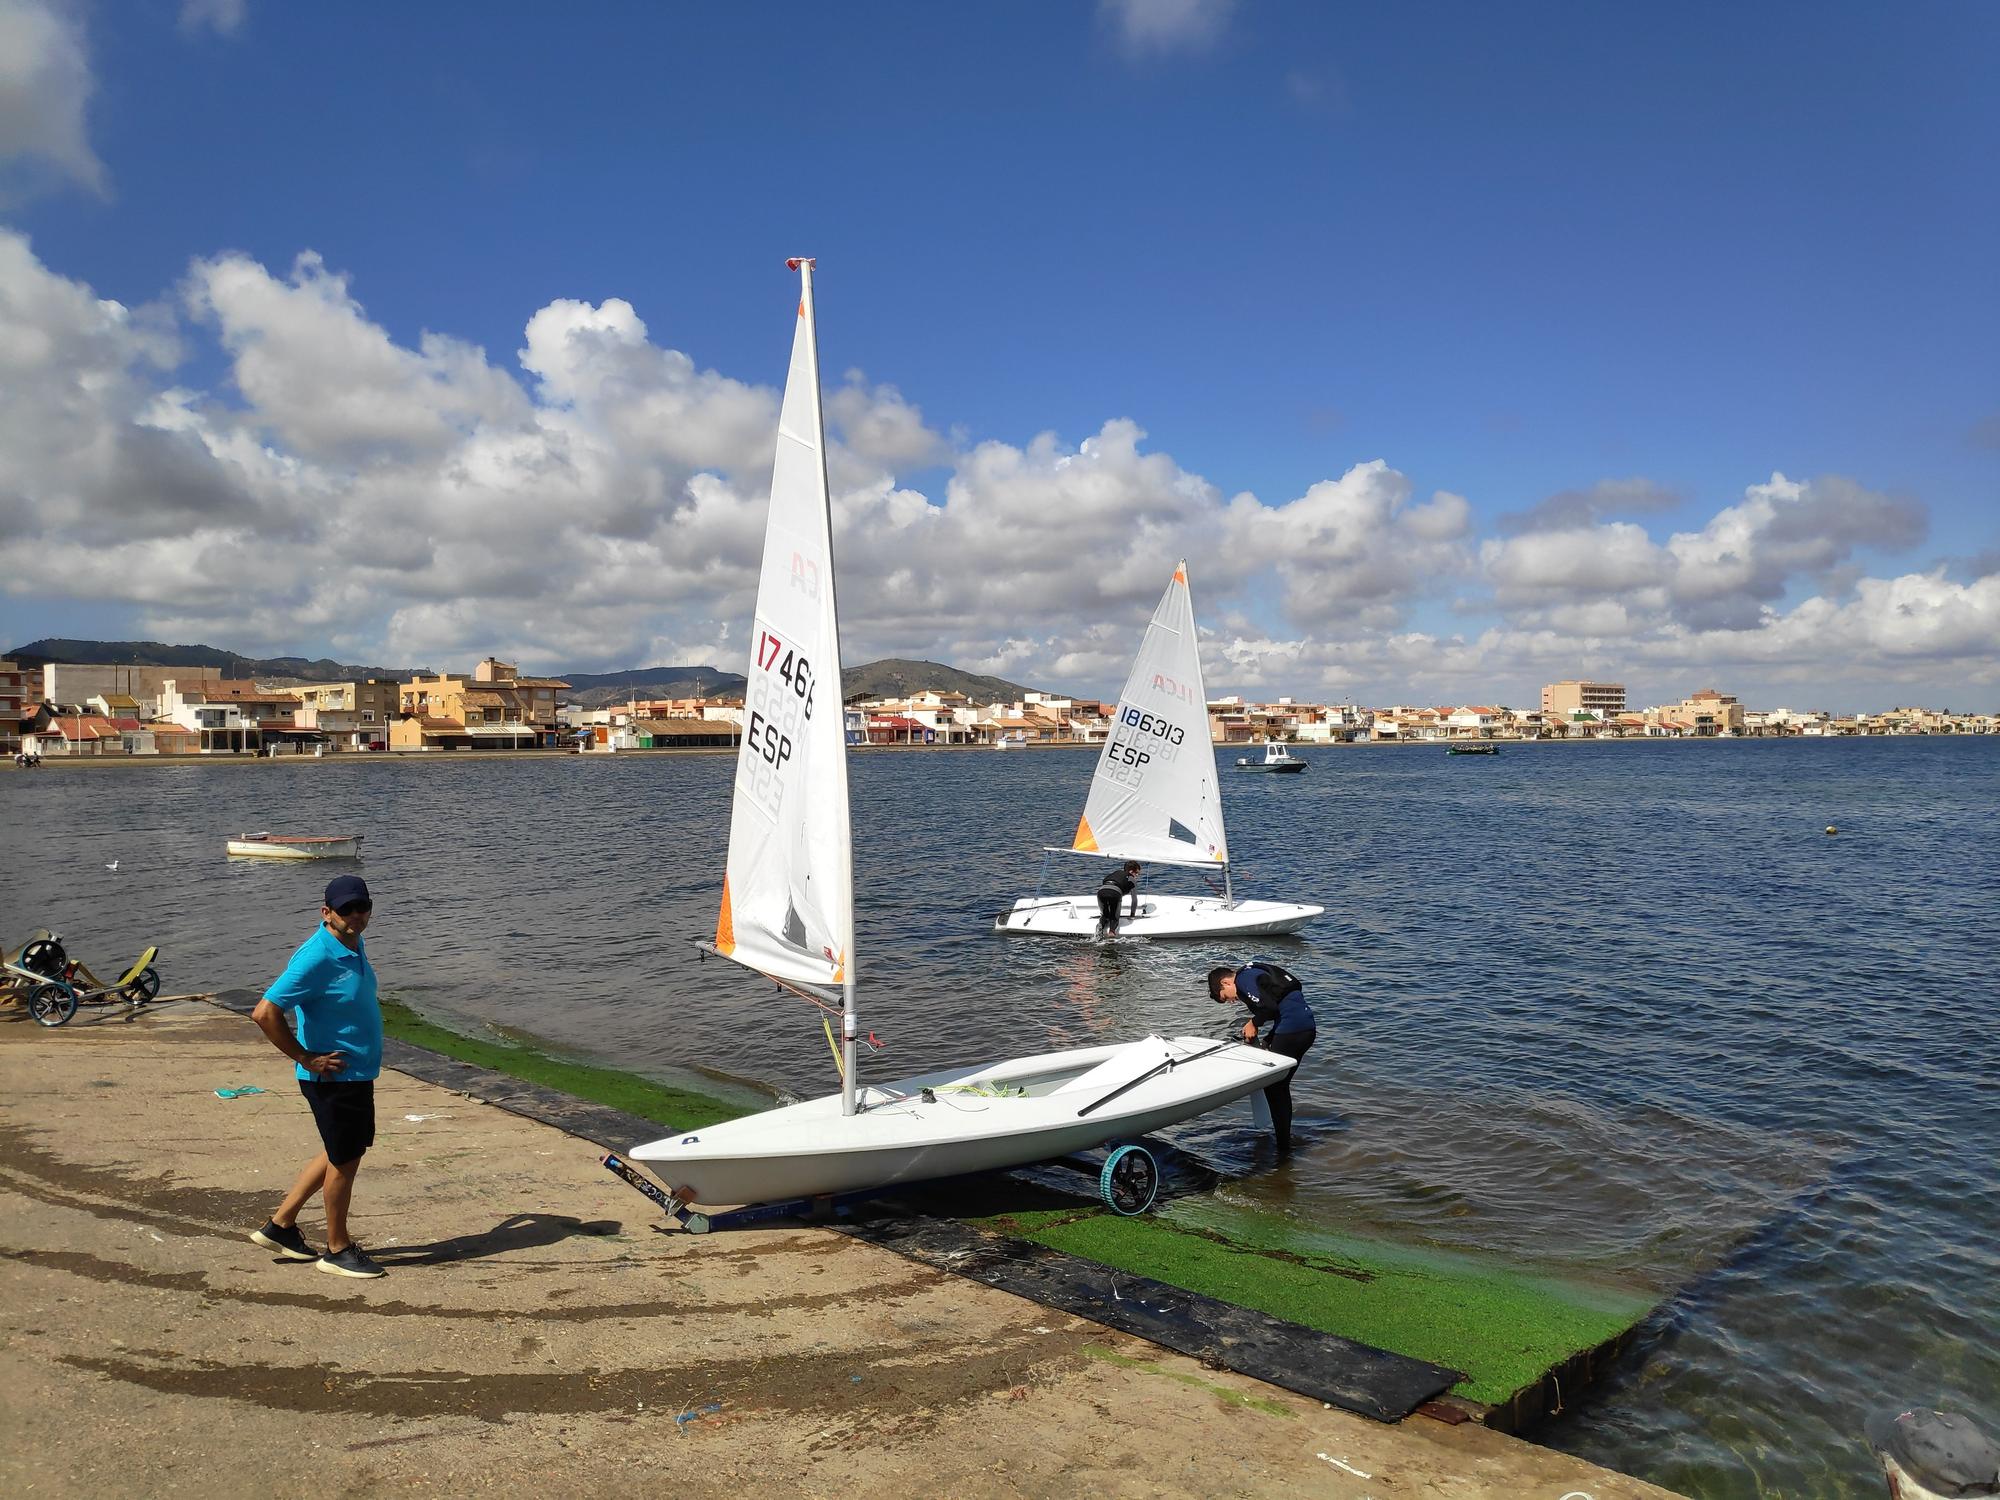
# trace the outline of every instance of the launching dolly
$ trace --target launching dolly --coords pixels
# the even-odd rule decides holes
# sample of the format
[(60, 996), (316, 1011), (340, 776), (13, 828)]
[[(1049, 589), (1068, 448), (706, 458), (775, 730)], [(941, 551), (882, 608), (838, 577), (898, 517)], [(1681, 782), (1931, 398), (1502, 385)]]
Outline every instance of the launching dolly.
[(45, 1027), (60, 1027), (73, 1016), (80, 1004), (108, 1004), (117, 999), (132, 1007), (143, 1006), (158, 995), (161, 980), (153, 964), (159, 951), (157, 946), (148, 947), (116, 981), (106, 982), (81, 961), (69, 957), (59, 934), (41, 930), (2, 964), (8, 986), (23, 995), (30, 1017)]

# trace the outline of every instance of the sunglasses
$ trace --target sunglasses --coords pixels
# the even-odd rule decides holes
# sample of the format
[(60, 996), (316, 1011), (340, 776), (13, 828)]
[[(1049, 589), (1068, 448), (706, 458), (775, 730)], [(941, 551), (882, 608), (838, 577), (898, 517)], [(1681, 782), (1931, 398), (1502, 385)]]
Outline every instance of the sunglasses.
[(372, 912), (372, 901), (352, 901), (335, 908), (336, 913), (344, 917), (351, 917), (358, 914), (368, 914)]

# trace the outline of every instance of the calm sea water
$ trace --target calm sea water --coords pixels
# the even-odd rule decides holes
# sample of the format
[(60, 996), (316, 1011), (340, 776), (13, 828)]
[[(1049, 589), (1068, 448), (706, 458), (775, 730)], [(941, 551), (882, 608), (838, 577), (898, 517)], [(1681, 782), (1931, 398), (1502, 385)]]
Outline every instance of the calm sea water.
[[(1538, 1434), (1542, 1440), (1699, 1497), (1880, 1495), (1860, 1431), (1867, 1413), (1902, 1401), (1959, 1406), (2000, 1430), (2000, 1048), (1993, 1019), (2000, 999), (2000, 739), (1527, 746), (1473, 760), (1432, 748), (1311, 750), (1305, 777), (1223, 776), (1228, 823), (1245, 893), (1324, 900), (1330, 912), (1302, 938), (1253, 941), (1307, 978), (1322, 1032), (1299, 1077), (1301, 1152), (1279, 1168), (1242, 1117), (1197, 1126), (1187, 1143), (1247, 1178), (1222, 1189), (1224, 1207), (1483, 1254), (1672, 1295), (1616, 1378)], [(113, 964), (158, 941), (168, 989), (262, 986), (311, 926), (328, 867), (225, 860), (221, 841), (235, 830), (361, 831), (378, 914), (369, 942), (386, 987), (434, 1014), (530, 1032), (600, 1061), (665, 1077), (692, 1072), (805, 1094), (834, 1086), (816, 1013), (721, 962), (696, 963), (686, 939), (713, 932), (733, 763), (720, 756), (178, 766), (0, 775), (0, 935), (53, 925), (92, 963)], [(887, 1046), (868, 1066), (897, 1073), (1156, 1029), (1213, 1030), (1202, 973), (1252, 946), (1131, 942), (1105, 946), (992, 936), (990, 914), (1038, 885), (1042, 844), (1067, 840), (1093, 765), (1088, 751), (868, 753), (853, 761), (864, 1022)], [(1082, 891), (1084, 864), (1062, 859), (1052, 873)]]

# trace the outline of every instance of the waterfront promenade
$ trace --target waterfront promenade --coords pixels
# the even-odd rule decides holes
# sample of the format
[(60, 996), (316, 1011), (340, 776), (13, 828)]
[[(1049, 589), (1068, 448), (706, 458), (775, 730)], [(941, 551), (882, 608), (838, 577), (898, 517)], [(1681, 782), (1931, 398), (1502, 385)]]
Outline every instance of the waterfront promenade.
[[(273, 1258), (245, 1240), (310, 1146), (310, 1128), (285, 1065), (240, 1017), (196, 1003), (43, 1031), (0, 1014), (0, 1276), (0, 1416), (12, 1437), (0, 1459), (0, 1488), (15, 1494), (263, 1494), (305, 1472), (345, 1493), (453, 1494), (532, 1487), (544, 1496), (661, 1486), (680, 1494), (819, 1494), (915, 1485), (950, 1496), (1103, 1494), (1526, 1497), (1658, 1500), (1669, 1492), (1476, 1426), (1413, 1417), (1393, 1426), (1365, 1420), (825, 1230), (789, 1226), (697, 1239), (660, 1230), (644, 1202), (597, 1167), (593, 1146), (561, 1131), (391, 1071), (380, 1084), (382, 1135), (357, 1190), (356, 1230), (392, 1274), (381, 1283), (347, 1283)], [(221, 1101), (213, 1089), (246, 1083), (269, 1091)]]

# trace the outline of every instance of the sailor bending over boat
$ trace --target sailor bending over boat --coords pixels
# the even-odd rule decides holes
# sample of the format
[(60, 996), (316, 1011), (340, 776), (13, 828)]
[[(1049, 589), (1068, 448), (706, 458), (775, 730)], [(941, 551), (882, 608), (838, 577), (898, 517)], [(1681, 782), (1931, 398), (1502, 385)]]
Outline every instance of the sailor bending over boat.
[[(1239, 970), (1220, 965), (1209, 972), (1208, 983), (1211, 999), (1217, 1003), (1241, 1002), (1251, 1013), (1241, 1029), (1245, 1041), (1259, 1041), (1259, 1031), (1266, 1026), (1260, 1045), (1300, 1062), (1316, 1039), (1316, 1019), (1304, 996), (1301, 981), (1280, 966), (1264, 961), (1254, 961)], [(1279, 1156), (1288, 1156), (1292, 1150), (1291, 1127), (1293, 1113), (1291, 1086), (1296, 1067), (1263, 1091), (1270, 1113)]]
[(1137, 917), (1136, 885), (1142, 867), (1138, 861), (1129, 861), (1107, 874), (1096, 894), (1100, 912), (1100, 917), (1097, 931), (1099, 936), (1117, 936), (1119, 928), (1121, 904), (1128, 898), (1132, 899), (1132, 916)]

